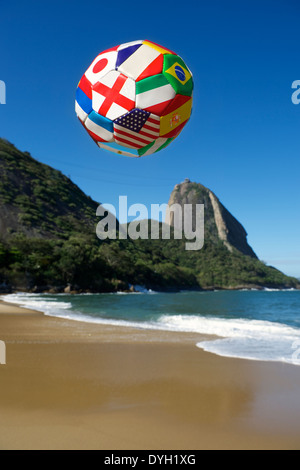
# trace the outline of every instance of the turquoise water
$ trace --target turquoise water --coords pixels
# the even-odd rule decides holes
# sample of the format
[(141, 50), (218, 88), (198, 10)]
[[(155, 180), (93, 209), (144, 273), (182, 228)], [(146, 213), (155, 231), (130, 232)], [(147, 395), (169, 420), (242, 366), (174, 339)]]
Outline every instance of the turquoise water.
[(129, 294), (52, 295), (44, 294), (14, 294), (4, 297), (9, 301), (45, 312), (48, 315), (56, 316), (94, 323), (102, 323), (136, 327), (146, 329), (191, 332), (216, 335), (221, 338), (213, 341), (199, 342), (196, 346), (219, 355), (244, 358), (255, 360), (278, 361), (300, 365), (300, 291), (293, 290), (235, 291), (160, 293), (142, 290), (138, 293)]

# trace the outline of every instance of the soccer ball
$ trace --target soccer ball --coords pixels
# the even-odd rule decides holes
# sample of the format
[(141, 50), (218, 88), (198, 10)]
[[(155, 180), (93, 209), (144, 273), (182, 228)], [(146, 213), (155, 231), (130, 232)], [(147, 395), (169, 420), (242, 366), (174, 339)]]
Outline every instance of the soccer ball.
[(80, 80), (76, 93), (75, 111), (83, 126), (100, 148), (127, 156), (138, 157), (152, 154), (161, 150), (171, 143), (179, 134), (190, 118), (192, 107), (193, 77), (191, 72), (181, 58), (173, 52), (148, 40), (140, 40), (120, 45), (100, 53), (92, 63)]

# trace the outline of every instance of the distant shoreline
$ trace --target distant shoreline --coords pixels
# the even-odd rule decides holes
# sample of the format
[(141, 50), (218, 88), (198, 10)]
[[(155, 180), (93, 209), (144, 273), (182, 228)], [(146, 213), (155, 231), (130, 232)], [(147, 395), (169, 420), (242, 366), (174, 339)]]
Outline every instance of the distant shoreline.
[[(140, 291), (133, 286), (128, 288), (113, 290), (93, 291), (88, 289), (72, 288), (71, 286), (63, 287), (49, 287), (51, 286), (36, 287), (32, 289), (1, 287), (0, 285), (0, 295), (7, 295), (15, 293), (51, 294), (68, 294), (72, 295), (89, 294), (99, 294), (123, 292), (126, 293), (135, 293)], [(244, 284), (246, 285), (230, 286), (213, 286), (201, 288), (196, 286), (189, 288), (174, 288), (162, 289), (157, 286), (146, 287), (142, 286), (146, 291), (150, 290), (162, 293), (191, 292), (201, 292), (224, 291), (229, 291), (252, 290), (261, 291), (270, 289), (281, 290), (300, 290), (300, 284), (294, 287), (290, 287), (282, 285), (254, 285)]]

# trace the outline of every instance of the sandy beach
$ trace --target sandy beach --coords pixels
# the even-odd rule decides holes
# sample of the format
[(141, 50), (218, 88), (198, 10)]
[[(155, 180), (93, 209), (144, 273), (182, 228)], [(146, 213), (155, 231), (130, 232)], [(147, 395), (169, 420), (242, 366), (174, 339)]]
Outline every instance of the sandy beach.
[(0, 365), (0, 449), (40, 449), (169, 450), (228, 449), (300, 449), (300, 368), (286, 364), (249, 361), (219, 357), (196, 348), (195, 343), (202, 339), (197, 335), (139, 330), (91, 324), (44, 316), (43, 314), (0, 302), (0, 339), (6, 343), (6, 365)]

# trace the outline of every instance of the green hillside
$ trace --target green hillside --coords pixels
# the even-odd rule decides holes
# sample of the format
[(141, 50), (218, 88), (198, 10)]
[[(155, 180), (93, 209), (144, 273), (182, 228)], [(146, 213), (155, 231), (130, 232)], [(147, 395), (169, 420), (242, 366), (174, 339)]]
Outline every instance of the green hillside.
[[(296, 287), (300, 284), (296, 279), (286, 276), (274, 268), (266, 266), (254, 256), (245, 255), (237, 249), (229, 251), (221, 240), (211, 230), (207, 230), (204, 248), (199, 251), (185, 251), (185, 240), (108, 240), (101, 243), (96, 236), (96, 224), (100, 221), (95, 215), (98, 203), (89, 198), (63, 174), (35, 160), (26, 152), (21, 152), (5, 140), (0, 140), (0, 291), (7, 292), (19, 290), (36, 292), (47, 291), (53, 292), (76, 291), (107, 292), (128, 289), (131, 284), (139, 284), (156, 290), (256, 287)], [(209, 212), (204, 223), (213, 226), (212, 216)]]
[(33, 159), (28, 152), (22, 152), (6, 141), (0, 138), (0, 236), (5, 239), (14, 233), (21, 232), (31, 236), (51, 238), (53, 237), (68, 238), (71, 232), (93, 232), (96, 221), (95, 213), (98, 204), (85, 194), (62, 173)]

